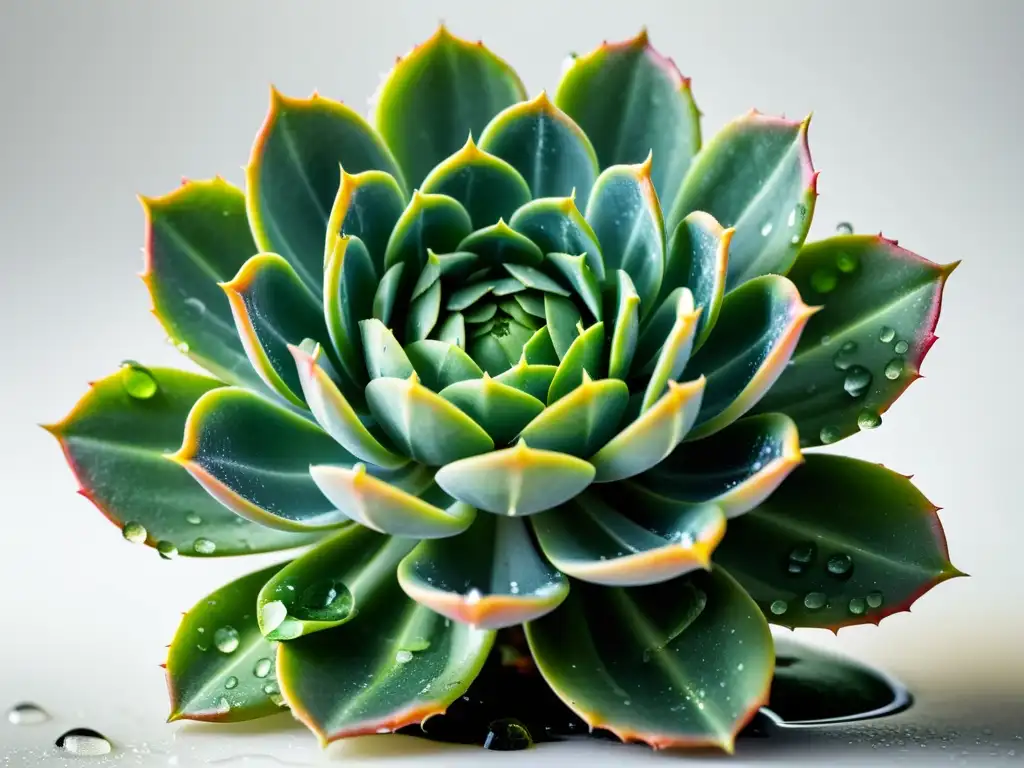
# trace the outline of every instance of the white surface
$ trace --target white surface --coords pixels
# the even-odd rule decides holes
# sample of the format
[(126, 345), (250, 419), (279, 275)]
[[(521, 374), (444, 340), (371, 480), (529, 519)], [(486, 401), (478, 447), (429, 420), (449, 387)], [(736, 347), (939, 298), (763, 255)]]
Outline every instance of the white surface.
[[(236, 764), (505, 765), (653, 765), (666, 759), (641, 747), (550, 745), (523, 756), (455, 749), (401, 738), (373, 737), (319, 751), (311, 737), (287, 719), (228, 728), (163, 723), (167, 708), (159, 664), (180, 612), (215, 586), (272, 559), (163, 562), (153, 551), (127, 545), (76, 491), (52, 438), (34, 425), (66, 414), (90, 379), (107, 374), (126, 356), (152, 364), (181, 364), (147, 313), (148, 300), (137, 278), (143, 219), (133, 195), (173, 189), (182, 173), (201, 179), (220, 172), (236, 182), (266, 107), (268, 82), (296, 95), (313, 90), (362, 105), (395, 55), (429, 35), (440, 16), (459, 34), (482, 38), (519, 68), (531, 92), (555, 85), (564, 53), (633, 34), (642, 24), (692, 79), (707, 135), (752, 106), (796, 116), (815, 109), (810, 139), (816, 166), (823, 169), (812, 237), (827, 234), (839, 219), (889, 235), (938, 262), (965, 259), (948, 287), (939, 342), (924, 365), (925, 375), (887, 415), (883, 428), (842, 442), (838, 449), (910, 473), (928, 496), (941, 505), (953, 560), (973, 577), (944, 584), (906, 613), (874, 626), (806, 636), (886, 667), (909, 684), (921, 703), (897, 720), (834, 735), (811, 734), (741, 743), (737, 760), (794, 764), (932, 764), (1020, 759), (1024, 696), (1020, 475), (1020, 293), (1024, 275), (1020, 233), (1024, 155), (1021, 148), (1024, 3), (1017, 1), (693, 2), (558, 3), (526, 0), (497, 5), (479, 2), (203, 2), (148, 3), (3, 0), (0, 4), (0, 135), (0, 318), (5, 332), (0, 404), (2, 507), (0, 511), (0, 706), (33, 699), (55, 713), (50, 724), (19, 728), (0, 722), (0, 766), (60, 765), (45, 749), (64, 728), (85, 725), (108, 734), (118, 746), (112, 757), (75, 761), (75, 765), (194, 765), (233, 758)], [(916, 726), (925, 747), (896, 727)]]

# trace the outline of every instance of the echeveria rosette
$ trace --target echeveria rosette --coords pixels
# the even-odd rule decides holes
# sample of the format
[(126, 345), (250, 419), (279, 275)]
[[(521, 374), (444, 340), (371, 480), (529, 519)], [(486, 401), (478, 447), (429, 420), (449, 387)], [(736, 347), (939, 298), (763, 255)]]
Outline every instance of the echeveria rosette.
[(55, 432), (87, 496), (134, 541), (156, 546), (162, 554), (204, 557), (309, 547), (287, 563), (243, 577), (201, 600), (185, 618), (171, 648), (167, 670), (175, 719), (245, 720), (288, 707), (323, 740), (398, 729), (437, 714), (468, 689), (502, 628), (523, 624), (537, 668), (559, 697), (588, 723), (658, 747), (714, 744), (730, 751), (736, 734), (766, 699), (775, 663), (768, 623), (832, 628), (880, 620), (958, 571), (949, 563), (936, 509), (902, 476), (866, 462), (801, 452), (871, 426), (914, 378), (931, 342), (948, 267), (939, 267), (879, 237), (843, 235), (804, 245), (818, 193), (807, 141), (808, 123), (748, 113), (703, 145), (689, 82), (641, 36), (572, 60), (554, 94), (529, 98), (515, 71), (483, 46), (456, 39), (443, 28), (397, 63), (375, 99), (374, 126), (349, 107), (317, 95), (297, 100), (273, 91), (269, 115), (251, 153), (244, 192), (218, 178), (143, 201), (147, 216), (146, 285), (171, 340), (217, 378), (129, 363), (93, 388)]

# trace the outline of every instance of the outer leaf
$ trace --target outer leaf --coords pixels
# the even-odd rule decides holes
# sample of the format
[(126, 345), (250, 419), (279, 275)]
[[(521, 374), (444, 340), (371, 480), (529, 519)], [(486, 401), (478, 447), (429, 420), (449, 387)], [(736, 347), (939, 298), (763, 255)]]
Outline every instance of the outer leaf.
[(781, 375), (809, 318), (821, 308), (806, 306), (792, 282), (780, 276), (767, 276), (753, 280), (727, 295), (714, 333), (686, 367), (686, 376), (706, 375), (707, 384), (700, 414), (691, 438), (705, 436), (721, 429), (750, 410)]
[(333, 462), (350, 465), (355, 459), (314, 423), (248, 391), (235, 388), (222, 388), (210, 391), (198, 399), (188, 416), (180, 449), (168, 458), (185, 468), (210, 495), (237, 514), (256, 523), (286, 531), (302, 531), (338, 526), (346, 518), (325, 499), (309, 476), (309, 464), (316, 462)]
[[(180, 446), (182, 430), (191, 407), (202, 395), (221, 386), (219, 381), (187, 372), (163, 368), (146, 369), (156, 384), (156, 391), (147, 399), (132, 398), (125, 389), (126, 377), (136, 373), (127, 368), (95, 382), (64, 420), (45, 428), (58, 439), (71, 469), (82, 487), (80, 493), (94, 503), (103, 515), (120, 528), (130, 521), (144, 526), (147, 546), (170, 545), (183, 556), (208, 557), (271, 551), (304, 545), (316, 539), (316, 535), (288, 533), (254, 524), (234, 514), (204, 491), (183, 468), (165, 460), (165, 454)], [(215, 550), (194, 544), (199, 537), (215, 544)]]
[(557, 506), (581, 492), (593, 479), (593, 467), (584, 461), (566, 454), (530, 448), (521, 440), (516, 446), (457, 461), (442, 467), (434, 478), (438, 485), (450, 495), (471, 506), (499, 515), (520, 516), (530, 515)]
[(434, 167), (457, 150), (467, 135), (479, 135), (492, 117), (508, 106), (526, 98), (525, 88), (513, 69), (481, 44), (474, 44), (454, 36), (442, 25), (432, 37), (399, 60), (376, 96), (375, 123), (398, 159), (412, 187), (416, 188)]
[(146, 220), (146, 261), (143, 279), (150, 293), (154, 313), (172, 340), (194, 361), (227, 382), (257, 388), (264, 386), (249, 363), (237, 334), (229, 305), (217, 284), (231, 278), (258, 249), (252, 239), (245, 213), (245, 199), (242, 192), (219, 177), (213, 181), (189, 182), (173, 192), (158, 198), (141, 198)]
[(562, 358), (551, 384), (548, 394), (548, 403), (552, 404), (586, 382), (588, 375), (602, 376), (604, 365), (604, 347), (605, 335), (603, 322), (598, 322), (586, 329), (575, 338)]
[(934, 334), (946, 281), (958, 262), (941, 267), (897, 246), (895, 242), (872, 236), (838, 236), (804, 247), (790, 277), (803, 295), (826, 307), (810, 321), (787, 369), (758, 407), (758, 411), (777, 410), (791, 415), (797, 423), (804, 446), (832, 442), (855, 432), (866, 414), (870, 426), (918, 378), (922, 361), (936, 339)]
[(484, 374), (482, 378), (468, 379), (451, 384), (440, 392), (440, 396), (451, 402), (484, 428), (498, 446), (504, 446), (511, 442), (529, 422), (545, 410), (544, 402), (517, 388), (503, 383)]
[(294, 715), (316, 733), (323, 744), (343, 737), (392, 731), (444, 712), (447, 706), (464, 694), (486, 659), (493, 643), (494, 633), (451, 621), (405, 597), (396, 579), (390, 579), (370, 596), (357, 621), (278, 645), (278, 673), (282, 692)]
[(691, 382), (679, 384), (672, 380), (668, 380), (668, 391), (656, 402), (588, 459), (595, 466), (596, 472), (595, 482), (609, 482), (624, 479), (640, 473), (656, 465), (672, 453), (684, 438), (696, 419), (702, 400), (706, 380), (702, 377)]
[(543, 253), (564, 253), (576, 255), (584, 254), (588, 266), (598, 281), (603, 283), (606, 274), (601, 248), (597, 236), (578, 208), (575, 196), (545, 198), (534, 200), (516, 211), (509, 223), (512, 229), (528, 238), (538, 246)]
[(290, 403), (306, 407), (300, 396), (301, 384), (288, 348), (289, 344), (297, 345), (306, 338), (321, 340), (329, 336), (324, 320), (323, 307), (318, 296), (310, 291), (285, 259), (275, 254), (260, 254), (249, 259), (230, 282), (221, 284), (233, 313), (239, 337), (253, 367), (266, 384)]
[(422, 185), (422, 192), (443, 194), (458, 200), (469, 214), (474, 227), (478, 229), (492, 225), (501, 219), (506, 219), (531, 199), (531, 192), (525, 181), (515, 168), (503, 160), (479, 149), (470, 135), (463, 148), (442, 162), (429, 172)]
[(464, 504), (453, 503), (445, 509), (437, 506), (387, 481), (369, 474), (365, 465), (357, 464), (351, 469), (342, 466), (314, 465), (309, 468), (310, 475), (323, 494), (351, 519), (373, 530), (407, 538), (420, 539), (452, 536), (465, 530), (475, 517), (475, 510)]
[(260, 631), (270, 640), (291, 640), (297, 637), (341, 625), (356, 616), (365, 597), (380, 587), (382, 581), (391, 579), (395, 568), (415, 544), (410, 540), (380, 535), (365, 527), (353, 524), (311, 549), (276, 573), (260, 590), (256, 607)]
[(579, 195), (581, 207), (585, 208), (590, 190), (598, 173), (597, 157), (586, 135), (573, 120), (551, 103), (545, 92), (541, 92), (536, 98), (511, 105), (492, 119), (480, 135), (480, 148), (505, 160), (517, 169), (528, 184), (534, 198), (569, 196), (574, 191)]
[(390, 450), (363, 424), (358, 415), (319, 363), (320, 349), (312, 355), (297, 347), (290, 347), (301, 382), (303, 394), (314, 417), (323, 429), (356, 458), (389, 469), (400, 467), (408, 463), (409, 459)]
[[(763, 504), (730, 523), (729, 534), (715, 558), (732, 572), (770, 620), (791, 627), (804, 626), (836, 628), (855, 624), (874, 623), (891, 614), (908, 609), (914, 601), (938, 583), (963, 574), (951, 565), (936, 508), (904, 477), (877, 465), (843, 457), (813, 454)], [(821, 514), (822, 500), (827, 500), (828, 514)]]
[(692, 158), (700, 148), (700, 113), (693, 99), (689, 79), (682, 76), (672, 60), (660, 55), (650, 44), (645, 30), (632, 39), (621, 43), (604, 44), (584, 56), (575, 57), (563, 76), (555, 96), (555, 103), (576, 121), (592, 141), (602, 169), (613, 165), (640, 163), (653, 151), (654, 163), (651, 175), (664, 210), (670, 210)]
[(255, 142), (246, 172), (246, 199), (248, 215), (254, 239), (260, 250), (280, 254), (289, 262), (306, 285), (317, 294), (321, 292), (324, 249), (330, 216), (339, 185), (338, 165), (353, 175), (369, 170), (385, 171), (403, 185), (402, 178), (388, 149), (373, 129), (353, 110), (337, 102), (314, 95), (311, 99), (291, 99), (272, 89), (269, 114)]
[(687, 287), (693, 295), (695, 307), (702, 310), (694, 346), (698, 350), (710, 334), (717, 320), (724, 294), (730, 244), (735, 230), (722, 228), (712, 216), (699, 210), (687, 215), (676, 229), (669, 244), (665, 274), (657, 304), (661, 305), (671, 292), (679, 287)]
[(624, 382), (614, 379), (591, 380), (585, 373), (580, 385), (545, 409), (523, 428), (521, 435), (532, 447), (584, 457), (592, 456), (614, 435), (626, 410), (629, 397), (628, 389)]
[[(392, 324), (392, 315), (402, 287), (402, 279), (406, 270), (406, 263), (400, 262), (395, 264), (386, 270), (378, 285), (373, 297), (373, 317), (385, 324)], [(407, 280), (405, 287), (410, 287)]]
[(628, 507), (605, 499), (603, 493), (587, 491), (555, 510), (533, 519), (533, 526), (545, 556), (558, 568), (576, 579), (611, 586), (638, 586), (666, 581), (696, 569), (709, 567), (711, 554), (725, 533), (725, 517), (717, 507), (662, 503)]
[(166, 666), (166, 675), (171, 704), (170, 722), (183, 719), (219, 722), (237, 722), (269, 716), (281, 712), (281, 706), (272, 699), (277, 691), (273, 666), (274, 650), (271, 643), (261, 635), (254, 609), (260, 589), (282, 566), (278, 564), (235, 580), (204, 597), (184, 616), (171, 643)]
[(586, 219), (593, 229), (601, 245), (605, 268), (611, 272), (621, 269), (628, 273), (641, 300), (640, 310), (642, 316), (652, 310), (662, 282), (665, 264), (665, 231), (661, 210), (651, 177), (653, 156), (649, 155), (642, 165), (619, 165), (610, 167), (603, 171), (594, 186), (586, 212)]
[(382, 377), (407, 378), (415, 372), (412, 363), (390, 329), (380, 320), (372, 318), (360, 323), (367, 372), (372, 380)]
[(724, 226), (737, 230), (731, 242), (726, 287), (727, 291), (756, 276), (774, 273), (785, 274), (793, 263), (809, 229), (816, 198), (816, 178), (807, 144), (809, 118), (799, 123), (752, 112), (724, 127), (704, 148), (690, 168), (668, 220), (668, 231), (672, 232), (687, 215), (694, 211), (706, 211)]
[[(373, 292), (369, 288), (377, 283), (377, 276), (370, 256), (363, 242), (356, 236), (341, 236), (335, 238), (333, 248), (325, 265), (323, 302), (327, 329), (342, 368), (352, 382), (365, 386), (367, 375), (358, 323), (373, 316)], [(360, 390), (357, 403), (361, 403), (362, 399)]]
[(402, 562), (398, 572), (399, 581), (404, 591), (419, 603), (453, 620), (488, 629), (499, 629), (537, 618), (556, 608), (568, 596), (569, 581), (538, 555), (523, 520), (493, 515), (480, 515), (466, 532), (452, 538), (421, 542)]
[(367, 386), (366, 393), (371, 410), (381, 427), (403, 453), (424, 464), (438, 466), (460, 459), (493, 450), (494, 443), (487, 433), (468, 416), (446, 400), (420, 384), (415, 375), (408, 379), (384, 378), (375, 379)]
[(376, 274), (382, 274), (385, 250), (392, 231), (406, 206), (405, 195), (396, 179), (383, 171), (370, 170), (357, 174), (350, 174), (342, 167), (340, 185), (329, 216), (324, 255), (326, 262), (334, 251), (338, 237), (357, 237), (364, 244)]
[(623, 741), (643, 741), (655, 747), (718, 746), (731, 753), (736, 735), (767, 699), (774, 663), (770, 630), (740, 586), (719, 568), (710, 573), (700, 572), (654, 586), (631, 589), (609, 589), (574, 583), (569, 597), (559, 610), (526, 625), (527, 638), (539, 670), (556, 694), (589, 725), (611, 730)]
[(711, 436), (679, 446), (669, 457), (635, 479), (637, 484), (666, 498), (689, 503), (714, 503), (730, 518), (743, 514), (768, 498), (803, 461), (796, 427), (792, 420), (780, 413), (743, 418)]

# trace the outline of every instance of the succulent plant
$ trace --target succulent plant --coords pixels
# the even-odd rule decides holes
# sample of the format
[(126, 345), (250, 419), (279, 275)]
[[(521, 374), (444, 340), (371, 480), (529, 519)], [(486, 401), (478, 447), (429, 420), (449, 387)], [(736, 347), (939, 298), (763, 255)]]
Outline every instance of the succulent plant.
[(523, 625), (533, 664), (551, 689), (588, 724), (655, 747), (715, 745), (731, 751), (735, 735), (765, 701), (775, 666), (770, 625), (832, 628), (877, 622), (953, 575), (936, 509), (905, 477), (875, 464), (808, 450), (870, 428), (914, 379), (931, 344), (950, 265), (938, 266), (879, 236), (843, 234), (806, 244), (818, 192), (807, 139), (808, 123), (749, 112), (704, 143), (689, 81), (641, 35), (571, 59), (553, 96), (528, 97), (516, 72), (483, 45), (458, 39), (443, 28), (396, 63), (374, 100), (372, 125), (350, 107), (317, 95), (299, 100), (275, 92), (247, 165), (244, 192), (221, 179), (191, 182), (163, 197), (141, 199), (146, 215), (146, 284), (157, 316), (178, 348), (214, 377), (127, 362), (92, 387), (65, 421), (52, 426), (83, 491), (130, 541), (155, 547), (161, 556), (211, 557), (303, 548), (293, 559), (240, 578), (201, 599), (180, 624), (166, 663), (174, 719), (242, 721), (289, 709), (324, 741), (422, 723), (463, 695), (491, 652), (497, 630)]

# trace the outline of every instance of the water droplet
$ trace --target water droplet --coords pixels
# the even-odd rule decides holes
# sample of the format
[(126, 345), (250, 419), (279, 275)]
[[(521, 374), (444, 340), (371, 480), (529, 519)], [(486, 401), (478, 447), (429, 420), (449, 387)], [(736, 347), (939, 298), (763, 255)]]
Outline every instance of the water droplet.
[(122, 529), (122, 534), (124, 539), (132, 543), (140, 544), (145, 542), (148, 536), (148, 532), (144, 526), (137, 522), (130, 521), (125, 523)]
[(853, 233), (854, 229), (852, 223), (844, 221), (840, 222), (836, 225), (836, 232), (840, 234), (848, 235)]
[(74, 728), (63, 733), (55, 742), (55, 746), (68, 753), (78, 756), (99, 756), (109, 754), (112, 750), (112, 746), (109, 740), (96, 731), (88, 728)]
[(29, 702), (24, 702), (15, 705), (8, 712), (8, 721), (14, 725), (33, 725), (40, 724), (49, 720), (49, 716), (47, 712), (37, 705)]
[(272, 696), (281, 692), (275, 680), (265, 684), (262, 689), (264, 693), (269, 696)]
[(185, 341), (178, 341), (174, 346), (179, 352), (183, 354), (187, 354), (190, 350), (189, 344)]
[(783, 600), (776, 600), (771, 603), (770, 608), (771, 612), (776, 615), (782, 615), (786, 613), (788, 609), (788, 603)]
[(804, 599), (804, 604), (807, 609), (812, 610), (817, 610), (821, 608), (825, 605), (827, 599), (825, 594), (821, 592), (808, 592)]
[(738, 672), (742, 672), (746, 666), (742, 663), (738, 663), (736, 668)]
[(763, 237), (767, 237), (771, 232), (773, 228), (773, 223), (769, 221), (764, 224), (761, 229), (760, 232)]
[(792, 567), (790, 569), (791, 572), (802, 572), (815, 558), (817, 551), (816, 545), (812, 542), (808, 542), (797, 546), (792, 549), (788, 557), (790, 565), (794, 565), (798, 566), (798, 570), (794, 571)]
[(856, 342), (851, 340), (844, 343), (833, 357), (833, 364), (837, 371), (845, 371), (850, 368), (853, 363), (853, 357), (859, 347)]
[(431, 643), (428, 639), (421, 637), (417, 637), (406, 643), (405, 644), (405, 648), (413, 653), (425, 651), (430, 647)]
[(875, 591), (868, 594), (866, 598), (867, 605), (872, 608), (879, 608), (883, 603), (883, 597), (882, 593), (878, 591)]
[(864, 367), (860, 365), (852, 365), (847, 371), (843, 386), (846, 393), (852, 397), (859, 397), (863, 395), (872, 382), (872, 374)]
[(790, 243), (795, 245), (799, 243), (800, 239), (800, 237), (798, 234), (794, 234), (790, 239)]
[(313, 583), (304, 589), (298, 602), (292, 609), (291, 614), (300, 620), (319, 621), (339, 621), (348, 617), (352, 610), (353, 601), (351, 593), (343, 581), (336, 579), (328, 579), (323, 581)]
[(791, 228), (796, 225), (797, 215), (797, 210), (795, 209), (790, 212), (787, 221), (787, 226)]
[(862, 430), (874, 429), (881, 425), (882, 419), (878, 413), (869, 409), (862, 409), (858, 415), (857, 420), (858, 427)]
[(282, 707), (287, 706), (283, 695), (279, 694), (273, 694), (269, 696), (270, 700), (275, 706)]
[(199, 315), (205, 314), (207, 308), (204, 302), (197, 298), (193, 297), (189, 297), (184, 300), (184, 304), (193, 312)]
[(840, 553), (831, 556), (828, 560), (826, 566), (829, 573), (838, 577), (849, 577), (852, 573), (853, 562), (851, 557), (846, 554)]
[(863, 598), (855, 597), (856, 598), (851, 598), (848, 604), (848, 609), (851, 614), (856, 615), (861, 615), (865, 613), (866, 609), (866, 602)]
[(218, 628), (214, 634), (214, 643), (219, 651), (226, 654), (232, 653), (238, 648), (240, 641), (239, 632), (234, 628), (230, 626)]
[(253, 670), (253, 675), (257, 678), (263, 679), (269, 675), (272, 667), (272, 661), (268, 658), (261, 658), (256, 663)]
[(213, 554), (216, 549), (216, 544), (208, 539), (204, 538), (198, 538), (194, 541), (193, 546), (195, 552), (206, 555)]
[(413, 653), (407, 650), (399, 650), (395, 655), (395, 659), (396, 663), (401, 664), (405, 664), (409, 662), (413, 659)]
[(488, 727), (488, 732), (483, 745), (485, 749), (499, 751), (510, 751), (528, 749), (532, 744), (532, 737), (525, 725), (518, 720), (510, 718), (492, 721)]
[(237, 676), (229, 676), (225, 682), (225, 688), (229, 690), (236, 688), (239, 682)]
[(879, 341), (887, 344), (892, 342), (895, 337), (895, 330), (889, 326), (882, 326), (879, 332)]
[(202, 518), (197, 514), (193, 512), (190, 512), (185, 515), (185, 521), (192, 525), (200, 525), (202, 522)]
[(895, 344), (894, 349), (895, 353), (900, 355), (905, 354), (909, 350), (909, 346), (908, 342), (904, 340), (900, 340)]
[(824, 294), (831, 292), (836, 287), (838, 280), (836, 272), (830, 268), (823, 267), (814, 271), (811, 276), (811, 285), (813, 289), (819, 293)]
[(520, 589), (518, 583), (515, 581), (511, 581), (509, 586), (510, 594), (514, 595), (519, 594)]
[(822, 444), (830, 444), (839, 440), (842, 436), (842, 434), (838, 427), (832, 426), (823, 426), (819, 433), (819, 439)]
[(231, 711), (231, 705), (226, 697), (221, 697), (218, 702), (216, 710), (219, 714), (225, 714)]
[(149, 370), (134, 361), (127, 360), (122, 363), (121, 375), (122, 385), (127, 394), (134, 399), (145, 400), (152, 398), (158, 392), (158, 385), (156, 380)]
[(887, 379), (892, 380), (896, 380), (903, 374), (903, 361), (898, 358), (894, 358), (887, 363), (884, 369), (884, 374)]
[(853, 254), (843, 251), (838, 254), (836, 258), (836, 265), (840, 272), (847, 274), (854, 272), (857, 268), (859, 261), (858, 257)]
[(166, 541), (159, 541), (156, 546), (157, 551), (161, 558), (168, 560), (176, 558), (178, 554), (178, 550), (176, 546), (170, 542)]

